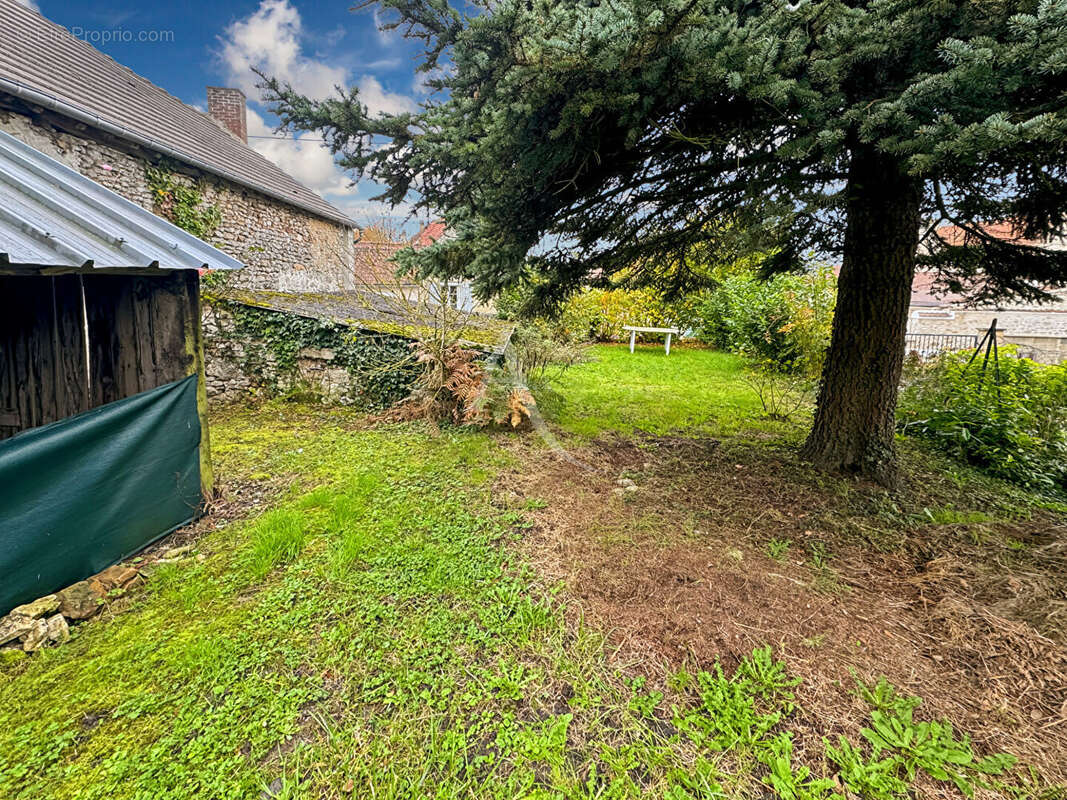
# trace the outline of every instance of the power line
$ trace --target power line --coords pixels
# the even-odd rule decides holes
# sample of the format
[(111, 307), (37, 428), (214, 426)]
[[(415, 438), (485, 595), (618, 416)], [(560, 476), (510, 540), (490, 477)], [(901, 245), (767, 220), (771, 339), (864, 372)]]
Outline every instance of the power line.
[(246, 138), (267, 139), (290, 140), (305, 142), (316, 142), (325, 143), (325, 139), (314, 139), (291, 136), (280, 136), (258, 135), (253, 135), (249, 134)]

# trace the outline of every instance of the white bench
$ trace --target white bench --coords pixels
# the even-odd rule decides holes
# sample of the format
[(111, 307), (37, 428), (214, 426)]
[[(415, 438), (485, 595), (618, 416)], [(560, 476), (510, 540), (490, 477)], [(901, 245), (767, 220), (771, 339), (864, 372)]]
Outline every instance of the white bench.
[(636, 326), (623, 326), (623, 330), (630, 330), (630, 352), (633, 353), (635, 347), (636, 333), (640, 332), (645, 333), (666, 333), (665, 352), (669, 356), (672, 335), (679, 334), (679, 329), (675, 328), (640, 327)]

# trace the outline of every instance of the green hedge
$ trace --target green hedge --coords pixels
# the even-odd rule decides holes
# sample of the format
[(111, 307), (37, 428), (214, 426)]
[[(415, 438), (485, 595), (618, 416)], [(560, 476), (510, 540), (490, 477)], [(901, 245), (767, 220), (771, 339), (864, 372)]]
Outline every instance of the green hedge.
[[(697, 295), (691, 295), (676, 301), (667, 301), (653, 289), (639, 289), (635, 290), (586, 288), (571, 296), (549, 323), (555, 337), (568, 341), (628, 341), (630, 333), (622, 327), (628, 325), (650, 327), (678, 327), (684, 331), (694, 325)], [(496, 301), (498, 313), (505, 319), (518, 318), (525, 296), (522, 289), (503, 293)], [(655, 335), (639, 336), (640, 340), (659, 340)]]
[(701, 296), (695, 306), (698, 339), (721, 349), (739, 353), (759, 363), (787, 372), (818, 373), (829, 342), (836, 299), (836, 277), (829, 267), (821, 267), (810, 272), (778, 275), (768, 280), (761, 279), (753, 272), (744, 272), (725, 277), (717, 288)]

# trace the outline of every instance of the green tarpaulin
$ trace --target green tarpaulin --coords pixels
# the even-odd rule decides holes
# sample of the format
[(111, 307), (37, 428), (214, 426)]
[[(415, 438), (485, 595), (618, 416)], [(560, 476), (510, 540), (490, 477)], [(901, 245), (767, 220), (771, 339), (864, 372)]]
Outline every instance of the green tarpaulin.
[(195, 375), (20, 434), (0, 443), (0, 613), (94, 574), (194, 518), (200, 503), (199, 448), (201, 433), (196, 404), (197, 381)]

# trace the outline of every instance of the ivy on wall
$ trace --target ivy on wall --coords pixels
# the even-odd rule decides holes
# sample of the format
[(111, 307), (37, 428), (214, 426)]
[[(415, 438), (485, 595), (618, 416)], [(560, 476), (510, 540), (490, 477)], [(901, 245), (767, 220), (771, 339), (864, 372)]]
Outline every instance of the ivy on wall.
[(215, 205), (204, 203), (202, 187), (198, 184), (191, 185), (177, 179), (175, 173), (162, 166), (145, 166), (145, 177), (152, 194), (154, 206), (159, 213), (174, 224), (191, 234), (201, 239), (205, 239), (213, 234), (221, 221), (221, 213)]
[(245, 374), (258, 376), (267, 388), (277, 392), (285, 378), (289, 384), (297, 383), (297, 359), (303, 349), (328, 349), (334, 352), (332, 363), (349, 371), (357, 391), (356, 404), (367, 409), (386, 408), (407, 397), (420, 370), (412, 357), (411, 341), (398, 336), (357, 330), (334, 322), (248, 306), (240, 303), (217, 299), (212, 302), (231, 315), (232, 328), (220, 324), (221, 337), (238, 338), (243, 345), (244, 357), (240, 366)]

